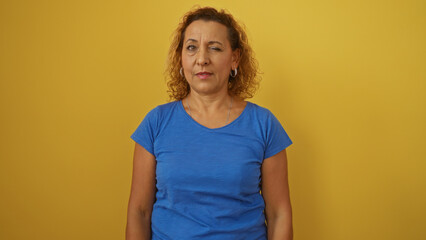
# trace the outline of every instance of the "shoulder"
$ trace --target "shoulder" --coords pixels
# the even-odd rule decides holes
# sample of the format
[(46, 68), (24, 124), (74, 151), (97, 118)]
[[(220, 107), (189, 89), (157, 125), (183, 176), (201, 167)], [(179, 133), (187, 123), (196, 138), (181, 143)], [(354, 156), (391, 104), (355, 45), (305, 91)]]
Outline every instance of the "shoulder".
[(147, 113), (147, 117), (156, 119), (160, 119), (171, 113), (174, 108), (178, 107), (179, 101), (173, 101), (171, 102), (165, 103), (157, 105), (157, 106), (152, 109)]
[(158, 109), (157, 110), (162, 112), (167, 111), (177, 106), (180, 102), (181, 101), (171, 101), (173, 102), (164, 103), (156, 106), (154, 109)]
[(253, 112), (256, 116), (257, 118), (262, 119), (266, 119), (270, 118), (271, 115), (273, 115), (271, 111), (267, 108), (258, 104), (248, 101), (247, 100), (247, 104), (250, 104)]
[(164, 124), (166, 123), (168, 119), (172, 118), (173, 110), (176, 106), (178, 102), (170, 102), (168, 103), (160, 104), (156, 106), (147, 112), (143, 118), (142, 121), (139, 126), (137, 132), (138, 132), (142, 129), (146, 129), (142, 131), (149, 131), (154, 135), (152, 136), (157, 136), (160, 132), (163, 127), (164, 129)]

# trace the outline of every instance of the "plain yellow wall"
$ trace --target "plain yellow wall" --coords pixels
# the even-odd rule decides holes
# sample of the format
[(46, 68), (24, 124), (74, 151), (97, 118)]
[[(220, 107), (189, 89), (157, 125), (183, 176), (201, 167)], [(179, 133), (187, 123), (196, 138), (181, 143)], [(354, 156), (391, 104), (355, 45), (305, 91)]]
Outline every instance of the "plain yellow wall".
[(155, 106), (166, 102), (167, 96), (163, 75), (164, 65), (171, 34), (181, 16), (195, 4), (225, 8), (245, 24), (263, 74), (261, 88), (255, 98), (248, 100), (270, 109), (280, 120), (294, 143), (288, 150), (290, 187), (294, 218), (295, 240), (375, 240), (426, 239), (426, 149), (425, 138), (426, 108), (426, 2), (422, 0), (376, 1), (367, 0), (353, 1), (178, 1), (35, 1), (1, 0), (0, 5), (0, 96), (1, 100), (0, 203), (0, 240), (41, 239), (81, 240), (90, 239), (124, 239), (127, 203), (129, 197), (134, 143), (130, 136), (147, 112)]

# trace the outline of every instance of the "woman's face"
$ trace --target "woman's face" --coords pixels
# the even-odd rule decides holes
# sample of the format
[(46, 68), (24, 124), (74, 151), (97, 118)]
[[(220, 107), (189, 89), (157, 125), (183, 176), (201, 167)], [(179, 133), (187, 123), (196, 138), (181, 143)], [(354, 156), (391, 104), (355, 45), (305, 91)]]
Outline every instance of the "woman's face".
[(187, 27), (183, 41), (182, 55), (182, 63), (184, 75), (191, 88), (191, 91), (195, 91), (201, 95), (212, 95), (227, 92), (228, 88), (228, 81), (231, 68), (236, 69), (238, 65), (238, 50), (233, 52), (228, 38), (227, 27), (214, 21), (196, 20)]

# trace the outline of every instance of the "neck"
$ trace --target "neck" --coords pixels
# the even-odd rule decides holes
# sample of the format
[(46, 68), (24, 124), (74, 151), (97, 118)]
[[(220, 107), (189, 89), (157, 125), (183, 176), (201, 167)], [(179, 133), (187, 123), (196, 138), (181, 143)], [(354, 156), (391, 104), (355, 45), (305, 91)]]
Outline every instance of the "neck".
[(227, 93), (223, 95), (219, 96), (210, 96), (212, 95), (206, 96), (200, 95), (195, 93), (195, 94), (191, 91), (185, 99), (187, 105), (189, 105), (190, 111), (200, 113), (198, 114), (206, 115), (210, 115), (216, 113), (220, 111), (228, 110), (232, 101), (232, 96)]

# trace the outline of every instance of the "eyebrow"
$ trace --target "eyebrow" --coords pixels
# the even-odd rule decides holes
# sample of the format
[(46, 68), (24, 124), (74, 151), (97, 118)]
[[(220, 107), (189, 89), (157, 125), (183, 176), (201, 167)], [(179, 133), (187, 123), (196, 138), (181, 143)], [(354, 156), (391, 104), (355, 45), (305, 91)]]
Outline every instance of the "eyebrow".
[[(221, 42), (217, 41), (209, 41), (208, 44), (212, 44), (216, 43), (222, 45), (223, 47), (223, 44)], [(197, 40), (193, 39), (188, 39), (185, 43), (189, 41), (194, 42), (199, 42)]]

